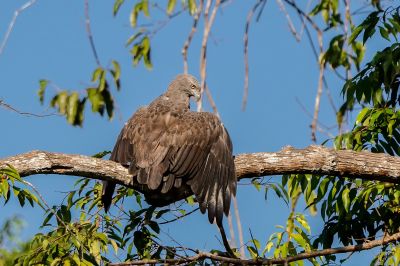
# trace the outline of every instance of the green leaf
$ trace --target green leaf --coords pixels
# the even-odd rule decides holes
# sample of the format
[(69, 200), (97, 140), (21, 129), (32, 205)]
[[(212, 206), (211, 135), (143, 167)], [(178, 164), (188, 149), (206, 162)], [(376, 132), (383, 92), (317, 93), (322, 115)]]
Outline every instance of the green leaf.
[(45, 249), (48, 247), (49, 243), (49, 242), (46, 238), (42, 243), (42, 248)]
[(254, 178), (254, 180), (253, 178), (251, 182), (253, 185), (257, 190), (258, 191), (260, 191), (261, 185), (259, 181), (258, 182), (258, 178)]
[(188, 0), (188, 7), (189, 11), (192, 16), (197, 12), (196, 1), (194, 0)]
[(130, 23), (131, 27), (135, 28), (136, 26), (137, 18), (139, 10), (141, 10), (141, 6), (140, 3), (138, 4), (136, 4), (135, 8), (133, 8), (130, 14), (129, 20), (130, 18)]
[(96, 68), (92, 75), (92, 82), (94, 82), (98, 81), (103, 74), (104, 73), (104, 69), (101, 67), (97, 67), (99, 68)]
[[(71, 221), (71, 213), (69, 209), (65, 205), (61, 205), (60, 209), (57, 211), (57, 215), (62, 221), (66, 223), (70, 223)], [(59, 223), (60, 226), (60, 221), (58, 221)]]
[(140, 31), (134, 34), (135, 35), (130, 36), (126, 43), (126, 46), (129, 46), (131, 44), (139, 37), (143, 34), (143, 31)]
[(142, 0), (142, 12), (143, 12), (145, 16), (149, 17), (150, 16), (149, 11), (149, 4), (148, 0)]
[(55, 207), (53, 207), (53, 211), (49, 210), (47, 211), (49, 212), (47, 216), (45, 218), (41, 226), (42, 227), (50, 225), (49, 223), (48, 225), (49, 220), (54, 216)]
[(109, 90), (107, 89), (102, 91), (102, 95), (104, 100), (105, 106), (109, 119), (112, 119), (113, 117), (114, 105), (114, 101), (112, 96)]
[(8, 182), (0, 176), (0, 195), (2, 195), (6, 201), (8, 198), (8, 196), (10, 187)]
[(50, 106), (53, 107), (58, 107), (58, 112), (63, 115), (66, 114), (67, 105), (68, 93), (67, 91), (62, 91), (53, 97), (53, 98), (50, 103)]
[(118, 12), (121, 6), (124, 2), (124, 0), (115, 0), (114, 6), (113, 9), (113, 14), (115, 17)]
[(119, 248), (115, 240), (111, 239), (110, 238), (110, 242), (113, 248), (116, 255), (118, 254), (118, 250)]
[(291, 234), (291, 236), (299, 245), (305, 249), (306, 249), (307, 245), (307, 241), (303, 238), (301, 234), (300, 234), (295, 233)]
[(305, 219), (306, 218), (302, 215), (297, 215), (295, 218), (297, 222), (299, 222), (303, 228), (305, 228), (308, 233), (311, 233), (311, 229), (309, 225)]
[(187, 203), (192, 206), (194, 205), (194, 197), (192, 196), (190, 196), (186, 198)]
[(112, 63), (114, 69), (111, 72), (112, 75), (114, 80), (115, 85), (118, 91), (119, 89), (120, 91), (120, 79), (121, 71), (119, 63), (117, 61), (113, 60)]
[(66, 116), (67, 114), (67, 119), (68, 123), (73, 124), (74, 126), (78, 112), (78, 108), (79, 96), (77, 92), (74, 92), (68, 97), (67, 108), (68, 106), (67, 111)]
[(252, 258), (254, 259), (258, 258), (257, 252), (254, 247), (250, 246), (247, 246), (247, 250), (248, 250)]
[(105, 104), (103, 95), (101, 94), (97, 88), (87, 88), (87, 92), (88, 98), (91, 104), (92, 108), (92, 112), (98, 112), (102, 117), (104, 113), (104, 106)]
[(370, 108), (366, 107), (362, 109), (358, 115), (356, 119), (356, 124), (358, 124), (362, 123), (362, 122), (367, 114), (369, 114)]
[(361, 26), (357, 26), (352, 32), (348, 41), (349, 43), (353, 43), (356, 38), (357, 38), (364, 28), (364, 26), (360, 25)]
[(13, 185), (15, 180), (16, 180), (22, 183), (23, 183), (22, 179), (19, 174), (17, 170), (12, 165), (8, 164), (7, 163), (7, 168), (0, 169), (0, 174), (4, 174), (8, 176), (8, 177), (12, 183)]
[(389, 41), (390, 41), (389, 35), (388, 31), (384, 28), (380, 26), (379, 28), (380, 32), (380, 35), (385, 39)]
[(44, 101), (44, 98), (45, 90), (48, 84), (48, 80), (45, 80), (43, 79), (39, 81), (39, 87), (40, 85), (38, 92), (39, 100), (42, 105)]
[(342, 199), (343, 205), (347, 213), (348, 212), (349, 212), (350, 205), (351, 199), (349, 197), (349, 189), (347, 187), (343, 190), (342, 195)]
[(170, 14), (172, 13), (174, 9), (176, 4), (176, 0), (169, 0), (168, 2), (167, 9), (167, 13)]
[(157, 223), (154, 221), (150, 221), (148, 225), (149, 225), (149, 226), (154, 232), (158, 234), (160, 233), (160, 229), (158, 223)]

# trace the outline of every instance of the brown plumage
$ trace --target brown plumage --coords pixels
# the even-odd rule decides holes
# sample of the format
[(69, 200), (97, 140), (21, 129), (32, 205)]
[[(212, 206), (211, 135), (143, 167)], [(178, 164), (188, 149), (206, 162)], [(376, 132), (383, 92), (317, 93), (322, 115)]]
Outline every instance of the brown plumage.
[[(201, 212), (208, 211), (208, 218), (212, 224), (215, 219), (218, 225), (222, 224), (223, 213), (228, 214), (229, 210), (231, 197), (236, 194), (236, 182), (234, 160), (232, 153), (232, 145), (229, 135), (218, 117), (208, 112), (190, 112), (190, 97), (200, 98), (200, 87), (198, 82), (192, 75), (179, 75), (170, 84), (166, 92), (153, 101), (149, 106), (140, 108), (130, 119), (123, 128), (118, 138), (112, 153), (110, 159), (128, 167), (130, 172), (139, 184), (146, 184), (150, 190), (149, 195), (145, 195), (149, 203), (156, 206), (163, 206), (181, 199), (182, 195), (178, 196), (175, 191), (186, 187), (190, 190), (190, 194), (194, 194), (199, 203)], [(104, 182), (102, 201), (107, 211), (110, 207), (113, 192), (115, 188), (115, 183)]]

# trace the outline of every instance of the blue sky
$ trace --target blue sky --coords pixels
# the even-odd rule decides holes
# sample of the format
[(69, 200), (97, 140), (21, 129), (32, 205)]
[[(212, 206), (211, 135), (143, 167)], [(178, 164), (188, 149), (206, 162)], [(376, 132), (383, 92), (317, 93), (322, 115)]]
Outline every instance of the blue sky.
[[(269, 1), (260, 21), (251, 25), (249, 47), (250, 76), (248, 105), (245, 113), (241, 109), (244, 77), (243, 50), (243, 35), (247, 12), (251, 9), (253, 1), (234, 1), (218, 13), (209, 42), (207, 62), (207, 80), (222, 119), (232, 138), (235, 154), (278, 150), (287, 145), (301, 148), (311, 144), (311, 119), (298, 104), (296, 98), (312, 113), (318, 80), (318, 68), (312, 51), (304, 36), (299, 44), (290, 33), (285, 18), (274, 1)], [(91, 1), (90, 12), (94, 40), (102, 65), (108, 67), (113, 59), (120, 62), (122, 70), (122, 91), (113, 93), (117, 104), (117, 114), (111, 122), (87, 110), (83, 128), (69, 126), (63, 117), (53, 116), (42, 118), (28, 117), (0, 108), (1, 133), (0, 158), (34, 150), (40, 150), (91, 155), (104, 150), (111, 150), (118, 134), (124, 123), (139, 106), (147, 104), (163, 92), (170, 81), (183, 70), (181, 50), (191, 26), (191, 19), (186, 13), (169, 21), (167, 25), (152, 38), (153, 71), (148, 71), (141, 64), (133, 68), (128, 50), (124, 44), (133, 31), (129, 26), (128, 15), (132, 2), (123, 6), (121, 12), (115, 19), (112, 15), (112, 1)], [(18, 110), (40, 114), (53, 111), (47, 109), (48, 100), (55, 92), (50, 88), (46, 93), (47, 103), (41, 106), (37, 96), (38, 80), (45, 78), (64, 89), (82, 90), (89, 84), (92, 72), (96, 66), (85, 31), (83, 1), (49, 1), (39, 0), (19, 16), (5, 49), (0, 58), (0, 75), (1, 79), (0, 98)], [(288, 214), (288, 208), (271, 193), (266, 203), (263, 192), (257, 193), (254, 187), (242, 184), (238, 188), (238, 200), (245, 239), (249, 239), (249, 227), (257, 239), (264, 243), (278, 224), (284, 225)], [(220, 246), (216, 238), (218, 234), (216, 227), (209, 224), (206, 217), (196, 214), (162, 229), (184, 245), (207, 249)], [(40, 175), (27, 178), (36, 185), (51, 205), (59, 203), (63, 196), (61, 192), (70, 190), (77, 177), (49, 176)], [(17, 202), (13, 201), (0, 208), (0, 222), (13, 214), (20, 214), (28, 223), (22, 235), (25, 239), (34, 234), (42, 218), (42, 212), (37, 208), (20, 208)], [(26, 1), (9, 0), (0, 2), (0, 41), (3, 38), (14, 11)], [(198, 31), (189, 50), (189, 71), (199, 78), (199, 51), (202, 33)], [(335, 115), (324, 93), (321, 104), (320, 120), (326, 125), (335, 126)], [(340, 91), (342, 84), (333, 76), (327, 75), (330, 90), (338, 107), (341, 101)], [(368, 262), (377, 251), (371, 251), (362, 256), (354, 255), (346, 265), (360, 265), (360, 261)], [(319, 218), (312, 218), (307, 211), (314, 234), (318, 233), (323, 225)], [(328, 137), (318, 134), (318, 144)], [(151, 21), (140, 16), (139, 22), (146, 23)], [(153, 17), (161, 17), (160, 12), (154, 10)], [(270, 180), (279, 180), (278, 176)], [(207, 104), (206, 109), (211, 110)]]

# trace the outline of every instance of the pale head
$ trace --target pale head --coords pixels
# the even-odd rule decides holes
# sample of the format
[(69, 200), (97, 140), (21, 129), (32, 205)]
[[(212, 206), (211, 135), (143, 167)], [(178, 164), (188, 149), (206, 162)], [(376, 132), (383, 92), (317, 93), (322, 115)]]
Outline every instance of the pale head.
[(196, 101), (200, 101), (200, 85), (196, 78), (193, 76), (189, 74), (180, 74), (169, 84), (167, 92), (170, 93), (179, 93), (179, 94), (183, 93), (189, 97), (194, 97)]

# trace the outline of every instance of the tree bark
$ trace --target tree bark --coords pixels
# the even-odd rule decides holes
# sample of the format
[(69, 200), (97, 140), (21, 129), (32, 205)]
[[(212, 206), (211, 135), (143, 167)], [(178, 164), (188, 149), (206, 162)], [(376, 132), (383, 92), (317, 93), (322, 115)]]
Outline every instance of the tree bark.
[[(261, 152), (263, 153), (241, 154), (235, 156), (236, 173), (238, 180), (262, 176), (302, 173), (367, 179), (400, 184), (400, 158), (380, 153), (373, 153), (365, 151), (357, 152), (346, 150), (335, 150), (319, 146), (312, 145), (304, 149), (296, 149), (292, 147), (285, 147), (281, 151), (273, 153)], [(125, 167), (117, 163), (110, 161), (87, 156), (39, 151), (33, 151), (17, 155), (0, 160), (0, 169), (5, 167), (9, 164), (16, 168), (22, 177), (39, 174), (55, 174), (79, 176), (102, 180), (109, 180), (135, 189), (145, 194), (150, 191), (145, 185), (141, 185), (134, 181)], [(190, 189), (186, 186), (171, 192), (176, 197), (185, 198), (191, 194)]]

